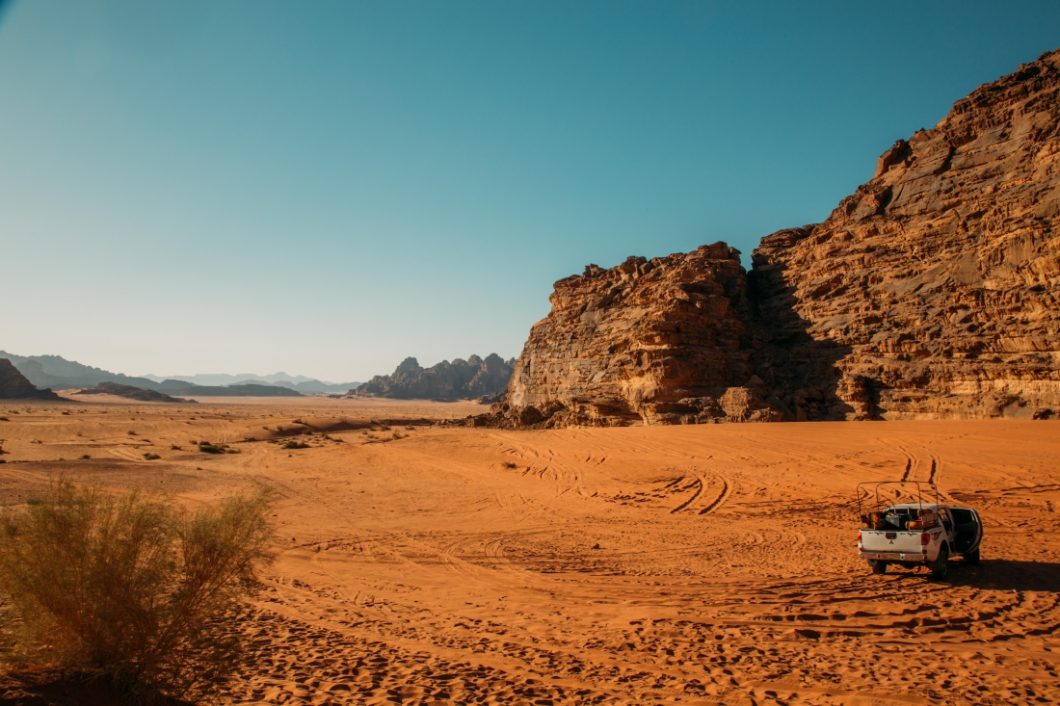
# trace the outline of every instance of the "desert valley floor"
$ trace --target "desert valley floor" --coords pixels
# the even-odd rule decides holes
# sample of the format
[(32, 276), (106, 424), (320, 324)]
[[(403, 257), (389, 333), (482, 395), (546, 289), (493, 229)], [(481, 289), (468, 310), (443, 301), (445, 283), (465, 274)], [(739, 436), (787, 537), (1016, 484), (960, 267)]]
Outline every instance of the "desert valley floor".
[[(204, 400), (196, 405), (0, 402), (0, 504), (19, 504), (60, 475), (110, 488), (137, 488), (166, 494), (190, 506), (263, 484), (275, 489), (276, 559), (241, 627), (250, 645), (241, 676), (220, 698), (223, 704), (471, 703), (904, 704), (1016, 704), (1060, 702), (1060, 423), (1048, 421), (951, 421), (761, 424), (511, 431), (424, 423), (482, 411), (477, 405), (335, 400)], [(877, 577), (855, 556), (857, 481), (900, 478), (907, 468), (911, 479), (936, 478), (945, 497), (980, 509), (987, 533), (979, 566), (954, 565), (945, 584), (901, 568)], [(239, 453), (203, 454), (197, 444), (204, 439)], [(283, 448), (288, 441), (304, 442), (309, 448)]]

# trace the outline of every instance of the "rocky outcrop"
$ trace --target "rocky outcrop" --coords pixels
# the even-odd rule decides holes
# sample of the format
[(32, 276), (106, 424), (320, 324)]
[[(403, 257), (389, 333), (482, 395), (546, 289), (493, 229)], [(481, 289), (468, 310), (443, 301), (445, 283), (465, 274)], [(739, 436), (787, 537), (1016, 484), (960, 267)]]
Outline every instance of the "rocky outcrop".
[(764, 389), (752, 371), (750, 314), (745, 275), (736, 250), (720, 243), (689, 253), (651, 259), (633, 258), (608, 271), (591, 264), (583, 274), (556, 282), (549, 316), (534, 326), (514, 371), (503, 411), (524, 424), (615, 424), (644, 420), (648, 422), (692, 422), (719, 419), (772, 419), (777, 412), (761, 399)]
[(51, 390), (37, 388), (24, 377), (9, 359), (0, 357), (0, 399), (33, 399), (56, 400), (61, 399)]
[[(874, 178), (841, 203), (823, 224), (769, 235), (754, 253), (753, 285), (766, 335), (775, 355), (761, 374), (768, 386), (785, 391), (788, 408), (796, 418), (875, 418), (1029, 416), (1060, 404), (1060, 54), (1053, 52), (959, 101), (935, 127), (899, 141), (879, 158)], [(802, 339), (791, 339), (791, 328), (802, 330)]]
[(1060, 52), (1054, 52), (963, 98), (937, 126), (896, 143), (878, 159), (874, 178), (842, 202), (824, 223), (781, 231), (765, 238), (754, 254), (752, 272), (744, 274), (735, 251), (721, 243), (651, 261), (635, 257), (608, 271), (591, 265), (584, 274), (556, 282), (550, 315), (533, 327), (498, 414), (507, 423), (544, 425), (731, 420), (1040, 416), (1060, 406), (1060, 66)]
[(512, 373), (512, 362), (504, 360), (494, 353), (482, 358), (473, 354), (466, 360), (443, 361), (429, 368), (422, 368), (415, 357), (406, 358), (391, 375), (379, 375), (349, 392), (354, 395), (365, 395), (405, 399), (427, 399), (444, 401), (479, 398), (495, 398), (504, 392)]

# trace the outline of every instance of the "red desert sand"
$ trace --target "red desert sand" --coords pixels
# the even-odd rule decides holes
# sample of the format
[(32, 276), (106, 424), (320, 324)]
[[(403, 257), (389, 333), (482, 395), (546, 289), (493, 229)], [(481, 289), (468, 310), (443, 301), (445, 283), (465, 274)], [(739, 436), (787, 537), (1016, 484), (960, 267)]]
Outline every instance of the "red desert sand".
[[(363, 400), (201, 400), (199, 405), (130, 404), (100, 397), (87, 403), (0, 403), (0, 502), (11, 506), (42, 490), (59, 474), (108, 488), (159, 491), (190, 507), (262, 483), (276, 490), (277, 557), (239, 630), (250, 638), (241, 673), (221, 697), (223, 704), (527, 703), (838, 704), (1057, 704), (1060, 694), (1060, 425), (1051, 421), (942, 421), (751, 424), (512, 431), (426, 424), (425, 419), (456, 418), (481, 411), (479, 405)], [(944, 498), (979, 509), (986, 524), (981, 565), (954, 565), (946, 582), (930, 581), (925, 571), (894, 570), (877, 577), (856, 556), (858, 481), (900, 478), (908, 464), (912, 479), (927, 480), (933, 468)], [(228, 445), (240, 453), (202, 454), (201, 440)], [(288, 440), (306, 442), (309, 448), (283, 448)]]

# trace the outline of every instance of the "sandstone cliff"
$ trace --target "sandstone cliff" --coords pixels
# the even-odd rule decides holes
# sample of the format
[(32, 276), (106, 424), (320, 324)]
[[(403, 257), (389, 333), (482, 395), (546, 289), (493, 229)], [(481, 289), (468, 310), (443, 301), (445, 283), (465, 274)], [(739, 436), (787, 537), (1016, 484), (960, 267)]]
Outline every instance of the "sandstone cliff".
[(9, 359), (0, 358), (0, 399), (39, 399), (56, 400), (60, 399), (55, 393), (48, 389), (43, 390), (36, 387), (25, 378), (12, 363)]
[(521, 424), (536, 424), (548, 418), (552, 424), (609, 424), (643, 420), (650, 422), (702, 421), (728, 417), (770, 419), (777, 413), (757, 399), (763, 388), (752, 372), (750, 357), (751, 346), (746, 278), (736, 250), (720, 243), (691, 252), (652, 259), (632, 258), (608, 271), (590, 264), (583, 274), (556, 282), (550, 315), (533, 327), (508, 389), (506, 403)]
[(874, 178), (843, 200), (824, 223), (779, 232), (765, 238), (754, 254), (752, 273), (742, 271), (735, 251), (722, 244), (653, 260), (634, 258), (608, 271), (591, 265), (584, 274), (556, 282), (551, 313), (533, 327), (498, 414), (506, 421), (523, 424), (607, 424), (772, 419), (850, 419), (971, 416), (1045, 416), (1060, 403), (1060, 54), (1055, 51), (962, 99), (935, 127), (899, 141), (879, 158)]
[[(1060, 402), (1060, 54), (1055, 51), (960, 100), (934, 128), (899, 141), (879, 158), (874, 178), (841, 203), (823, 224), (769, 235), (755, 252), (752, 278), (769, 341), (789, 349), (761, 373), (767, 383), (785, 391), (792, 413), (799, 418), (839, 417), (860, 418), (1027, 416)], [(792, 360), (819, 379), (834, 364), (834, 386), (817, 389), (791, 378)], [(786, 338), (791, 323), (806, 330), (801, 342)]]
[(415, 357), (406, 358), (391, 375), (378, 375), (351, 391), (351, 394), (366, 395), (404, 399), (427, 399), (448, 401), (460, 399), (483, 398), (495, 398), (504, 392), (511, 376), (511, 364), (493, 353), (483, 358), (473, 354), (466, 360), (443, 361), (429, 368), (422, 368)]

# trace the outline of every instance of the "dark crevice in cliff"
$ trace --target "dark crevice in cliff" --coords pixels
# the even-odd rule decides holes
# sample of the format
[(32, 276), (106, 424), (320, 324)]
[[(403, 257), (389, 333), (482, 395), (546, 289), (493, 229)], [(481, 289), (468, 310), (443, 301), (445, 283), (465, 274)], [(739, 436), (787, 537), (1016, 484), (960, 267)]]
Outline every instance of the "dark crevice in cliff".
[(811, 322), (797, 313), (794, 287), (789, 281), (787, 267), (758, 262), (747, 275), (752, 320), (748, 324), (755, 334), (752, 350), (753, 368), (769, 391), (768, 399), (783, 415), (785, 420), (841, 420), (850, 417), (856, 411), (839, 397), (838, 390), (842, 374), (835, 364), (851, 352), (851, 348), (826, 340), (816, 340), (810, 333)]

